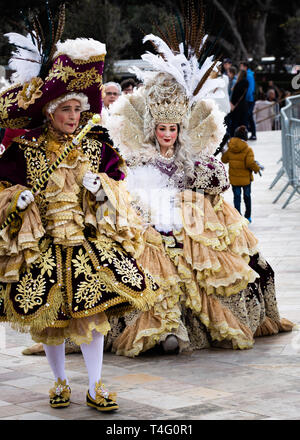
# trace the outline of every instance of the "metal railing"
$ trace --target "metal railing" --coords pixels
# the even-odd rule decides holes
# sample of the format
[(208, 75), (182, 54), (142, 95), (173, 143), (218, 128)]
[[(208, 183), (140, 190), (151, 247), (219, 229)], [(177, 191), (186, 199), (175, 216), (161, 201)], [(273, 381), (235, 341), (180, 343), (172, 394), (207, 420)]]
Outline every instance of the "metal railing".
[(282, 166), (277, 175), (270, 186), (270, 190), (284, 174), (287, 177), (288, 181), (276, 198), (274, 199), (273, 203), (276, 203), (285, 191), (286, 191), (290, 185), (293, 189), (288, 198), (282, 207), (283, 209), (288, 205), (292, 198), (297, 192), (300, 196), (300, 95), (287, 98), (287, 105), (281, 109), (281, 127), (282, 149)]

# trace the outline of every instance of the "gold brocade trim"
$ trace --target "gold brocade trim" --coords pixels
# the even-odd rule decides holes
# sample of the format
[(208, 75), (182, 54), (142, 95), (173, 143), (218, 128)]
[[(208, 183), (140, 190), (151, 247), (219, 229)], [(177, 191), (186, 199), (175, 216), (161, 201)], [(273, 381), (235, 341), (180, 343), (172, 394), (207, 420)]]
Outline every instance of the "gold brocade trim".
[[(38, 138), (34, 138), (31, 140), (24, 138), (26, 137), (22, 138), (21, 136), (14, 138), (14, 142), (16, 142), (26, 147), (26, 146), (35, 147), (39, 147), (45, 139), (45, 133), (42, 133)], [(44, 146), (43, 149), (44, 151)]]
[(0, 98), (2, 98), (2, 94), (3, 95), (12, 90), (15, 90), (15, 93), (18, 93), (18, 88), (23, 86), (23, 85), (20, 81), (19, 83), (15, 83), (9, 87), (4, 89), (0, 92)]
[[(147, 301), (153, 303), (156, 297), (161, 293), (160, 289), (154, 292), (150, 287), (150, 282), (145, 273), (144, 278), (146, 286), (144, 291), (140, 293), (133, 290), (124, 284), (120, 282), (118, 282), (113, 273), (108, 267), (99, 266), (98, 260), (92, 248), (86, 240), (83, 244), (85, 249), (88, 253), (93, 265), (95, 270), (101, 272), (101, 277), (104, 278), (104, 282), (115, 292), (122, 296), (124, 296), (126, 301), (133, 303), (138, 308), (142, 310), (148, 310)], [(139, 271), (143, 273), (142, 269), (136, 260), (136, 265)], [(117, 286), (122, 285), (121, 289)], [(145, 297), (147, 298), (140, 298)]]
[[(165, 292), (163, 300), (158, 299), (154, 306), (150, 311), (156, 319), (160, 319), (160, 327), (148, 327), (138, 331), (134, 339), (130, 348), (129, 347), (119, 348), (117, 342), (115, 343), (113, 348), (117, 355), (123, 355), (129, 357), (133, 357), (137, 356), (141, 353), (153, 348), (156, 344), (160, 342), (162, 336), (169, 334), (175, 331), (179, 328), (181, 319), (181, 312), (179, 307), (177, 306), (181, 292), (178, 285), (175, 285), (169, 290)], [(135, 328), (133, 324), (133, 332)], [(130, 329), (128, 329), (129, 333)]]
[(134, 306), (130, 304), (126, 305), (122, 305), (121, 303), (121, 305), (116, 307), (116, 309), (109, 309), (105, 311), (106, 314), (109, 320), (112, 317), (118, 318), (123, 316), (126, 313), (128, 313), (134, 310), (135, 310)]
[(5, 181), (1, 181), (0, 184), (0, 192), (3, 191), (8, 188), (12, 187), (12, 184), (9, 182)]
[[(61, 246), (57, 245), (55, 245), (56, 265), (57, 281), (58, 285), (61, 289), (62, 295), (64, 300), (62, 304), (62, 311), (68, 316), (70, 315), (70, 311), (68, 307), (68, 303), (66, 295), (64, 280), (63, 267), (62, 253)], [(61, 325), (63, 326), (65, 325), (65, 321), (61, 321)], [(56, 321), (55, 324), (56, 325), (60, 322)]]
[(4, 91), (3, 95), (0, 94), (0, 112), (1, 118), (2, 120), (6, 120), (9, 118), (9, 114), (8, 112), (14, 102), (15, 103), (17, 100), (18, 94), (17, 94), (13, 92), (9, 94), (7, 94), (8, 90)]
[[(85, 126), (89, 120), (92, 119), (92, 118), (94, 114), (93, 112), (84, 111), (82, 112), (81, 113), (79, 127), (79, 128), (83, 128), (84, 124)], [(92, 135), (92, 132), (90, 132), (90, 135)]]
[[(48, 328), (67, 328), (69, 324), (69, 320), (60, 320), (58, 319), (56, 320), (47, 327)], [(38, 342), (37, 340), (36, 342)]]
[(93, 339), (93, 335), (92, 333), (94, 330), (101, 334), (105, 336), (110, 331), (111, 327), (108, 321), (106, 320), (105, 322), (98, 324), (93, 323), (95, 322), (90, 322), (87, 329), (85, 329), (85, 335), (83, 336), (79, 335), (67, 330), (66, 332), (66, 336), (73, 342), (77, 345), (79, 346), (84, 343), (89, 344)]
[(234, 349), (249, 349), (253, 347), (254, 343), (254, 339), (247, 339), (244, 333), (241, 329), (234, 329), (229, 326), (227, 322), (223, 322), (218, 324), (213, 324), (210, 320), (208, 315), (201, 312), (199, 316), (201, 321), (207, 328), (210, 332), (211, 336), (213, 340), (221, 341), (226, 339), (231, 341)]
[(58, 312), (63, 302), (63, 300), (60, 287), (56, 284), (51, 288), (48, 297), (49, 302), (40, 307), (35, 313), (30, 316), (26, 316), (18, 314), (15, 310), (12, 302), (9, 297), (11, 286), (10, 284), (7, 284), (4, 307), (7, 317), (7, 321), (11, 322), (12, 327), (20, 331), (27, 331), (29, 326), (32, 330), (40, 331), (53, 324), (57, 318)]
[(40, 90), (44, 83), (42, 79), (39, 77), (34, 77), (29, 81), (24, 83), (23, 89), (18, 93), (18, 107), (27, 110), (27, 108), (42, 96), (43, 92)]
[(100, 164), (101, 164), (101, 160), (102, 144), (96, 139), (91, 138), (87, 139), (85, 138), (82, 142), (82, 149), (84, 154), (87, 158), (91, 167), (91, 171), (95, 173), (98, 173)]
[[(71, 58), (72, 62), (75, 64), (79, 65), (83, 65), (89, 63), (94, 63), (100, 61), (104, 61), (105, 59), (105, 54), (102, 54), (100, 55), (88, 57), (90, 58), (88, 60), (76, 59)], [(56, 56), (55, 60), (56, 59), (61, 56), (63, 56), (66, 54), (60, 53)]]
[[(87, 88), (94, 84), (99, 84), (99, 89), (101, 90), (103, 86), (102, 83), (102, 78), (95, 67), (93, 67), (89, 70), (77, 71), (70, 66), (65, 66), (62, 60), (58, 60), (58, 62), (55, 62), (46, 79), (46, 81), (50, 81), (54, 79), (58, 79), (65, 83), (68, 82), (67, 89), (73, 92), (77, 91), (82, 91)], [(83, 64), (87, 64), (85, 60)]]
[(4, 128), (17, 129), (24, 128), (28, 126), (30, 124), (31, 120), (27, 117), (18, 117), (20, 118), (11, 119), (13, 118), (7, 119), (1, 119), (0, 117), (0, 126)]
[[(83, 310), (79, 312), (74, 312), (72, 309), (73, 292), (71, 263), (73, 254), (73, 247), (67, 249), (66, 264), (66, 280), (67, 302), (69, 310), (72, 317), (77, 318), (82, 318), (94, 315), (94, 314), (105, 311), (108, 308), (126, 301), (123, 298), (117, 297), (105, 302), (105, 304), (101, 304), (88, 310)], [(98, 271), (97, 267), (98, 263), (97, 261), (97, 266), (93, 267)], [(114, 282), (110, 280), (112, 284)], [(94, 264), (91, 258), (92, 263)]]
[[(78, 312), (71, 311), (72, 317), (77, 318), (90, 316), (96, 313), (104, 311), (113, 306), (126, 302), (132, 303), (134, 307), (141, 310), (148, 310), (153, 304), (158, 295), (161, 293), (160, 288), (156, 291), (152, 291), (150, 281), (145, 275), (145, 282), (146, 286), (143, 292), (141, 293), (134, 291), (124, 284), (116, 279), (112, 271), (107, 267), (100, 266), (94, 253), (88, 242), (84, 241), (83, 245), (89, 256), (95, 269), (99, 274), (101, 281), (113, 292), (119, 295), (119, 296), (105, 302), (91, 309)], [(73, 252), (73, 248), (67, 248), (66, 267), (66, 285), (67, 289), (68, 305), (72, 306), (73, 293), (72, 282), (71, 264)]]

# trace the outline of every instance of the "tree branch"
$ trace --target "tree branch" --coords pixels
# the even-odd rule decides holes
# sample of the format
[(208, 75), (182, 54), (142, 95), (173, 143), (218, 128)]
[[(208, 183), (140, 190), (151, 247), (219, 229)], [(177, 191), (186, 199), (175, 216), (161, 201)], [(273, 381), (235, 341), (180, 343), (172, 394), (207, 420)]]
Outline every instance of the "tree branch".
[(243, 42), (240, 32), (239, 32), (235, 21), (229, 14), (224, 7), (220, 4), (218, 0), (213, 0), (214, 5), (216, 6), (226, 19), (229, 23), (232, 29), (232, 31), (236, 38), (239, 44), (241, 49), (244, 56), (244, 57), (248, 58), (248, 52)]
[[(235, 52), (235, 48), (233, 44), (227, 41), (226, 39), (222, 38), (218, 38), (218, 44), (224, 48), (229, 54), (233, 54)], [(209, 41), (215, 41), (216, 38), (217, 37), (211, 34), (209, 37)], [(231, 58), (233, 59), (232, 55)]]

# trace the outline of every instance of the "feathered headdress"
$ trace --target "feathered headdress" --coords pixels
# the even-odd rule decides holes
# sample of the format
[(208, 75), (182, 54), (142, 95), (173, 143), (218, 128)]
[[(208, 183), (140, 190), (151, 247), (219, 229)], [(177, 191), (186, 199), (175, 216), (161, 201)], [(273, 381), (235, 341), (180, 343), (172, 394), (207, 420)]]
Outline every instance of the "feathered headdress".
[(27, 17), (23, 16), (26, 29), (28, 33), (27, 36), (11, 32), (4, 35), (8, 38), (10, 43), (16, 46), (16, 50), (12, 54), (12, 56), (9, 62), (9, 67), (14, 71), (13, 78), (14, 82), (18, 82), (23, 83), (30, 80), (34, 77), (38, 77), (45, 79), (52, 65), (52, 59), (56, 49), (56, 45), (61, 38), (63, 33), (65, 22), (65, 5), (60, 3), (57, 15), (53, 17), (47, 1), (46, 2), (47, 26), (50, 28), (44, 31), (39, 19), (39, 16), (35, 13)]
[(156, 55), (147, 51), (141, 58), (151, 66), (151, 71), (143, 71), (135, 67), (130, 70), (147, 85), (147, 82), (153, 80), (158, 72), (167, 74), (172, 76), (184, 91), (187, 100), (190, 107), (195, 102), (208, 96), (208, 94), (223, 86), (223, 80), (220, 78), (211, 78), (210, 76), (213, 71), (218, 71), (219, 61), (209, 54), (214, 44), (208, 47), (208, 36), (205, 32), (204, 27), (204, 14), (199, 5), (195, 6), (194, 1), (190, 0), (182, 7), (181, 16), (177, 13), (172, 18), (172, 24), (164, 30), (156, 26), (160, 36), (152, 34), (146, 35), (143, 40), (144, 43), (150, 41), (158, 54)]
[(191, 0), (185, 3), (182, 7), (181, 15), (177, 12), (172, 18), (171, 25), (164, 30), (157, 26), (159, 37), (153, 34), (145, 35), (143, 42), (150, 41), (156, 50), (157, 55), (148, 52), (141, 57), (151, 65), (147, 71), (132, 67), (131, 72), (144, 82), (145, 87), (141, 87), (131, 95), (122, 95), (110, 108), (110, 116), (106, 122), (106, 126), (115, 145), (119, 147), (123, 157), (132, 162), (134, 157), (146, 162), (155, 154), (155, 149), (141, 147), (145, 139), (145, 133), (153, 123), (181, 123), (185, 119), (184, 127), (189, 137), (192, 149), (194, 154), (214, 152), (224, 136), (225, 130), (223, 123), (224, 115), (219, 109), (213, 98), (224, 97), (222, 89), (225, 85), (224, 81), (212, 74), (218, 67), (219, 62), (211, 54), (216, 42), (209, 43), (209, 39), (204, 30), (204, 14), (200, 3), (195, 3)]
[(58, 105), (66, 99), (77, 99), (81, 104), (81, 123), (91, 117), (91, 113), (101, 113), (102, 76), (106, 51), (105, 44), (89, 38), (78, 38), (73, 40), (59, 41), (62, 35), (65, 21), (65, 7), (62, 3), (59, 7), (58, 13), (54, 19), (46, 1), (47, 26), (42, 26), (36, 14), (25, 20), (28, 35), (24, 36), (14, 33), (5, 34), (16, 48), (8, 65), (15, 71), (13, 87), (0, 93), (0, 127), (8, 128), (35, 128), (43, 124), (45, 111), (53, 113)]

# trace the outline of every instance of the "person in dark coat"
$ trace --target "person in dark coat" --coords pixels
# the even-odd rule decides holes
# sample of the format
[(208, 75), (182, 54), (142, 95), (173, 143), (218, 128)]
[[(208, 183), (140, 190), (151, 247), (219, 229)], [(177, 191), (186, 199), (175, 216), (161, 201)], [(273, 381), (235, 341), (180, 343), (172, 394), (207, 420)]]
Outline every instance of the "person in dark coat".
[(241, 70), (238, 75), (236, 84), (233, 89), (230, 101), (231, 111), (228, 116), (227, 120), (230, 136), (234, 136), (234, 133), (237, 127), (247, 124), (247, 108), (246, 95), (248, 87), (248, 82), (246, 72)]

